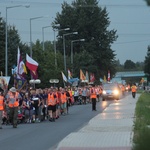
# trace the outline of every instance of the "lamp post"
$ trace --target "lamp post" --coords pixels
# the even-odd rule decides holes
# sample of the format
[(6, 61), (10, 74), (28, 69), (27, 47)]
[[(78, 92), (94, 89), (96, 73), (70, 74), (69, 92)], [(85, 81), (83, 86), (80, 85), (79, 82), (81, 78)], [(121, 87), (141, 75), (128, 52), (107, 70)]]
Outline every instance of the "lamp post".
[(71, 41), (71, 60), (72, 72), (73, 74), (73, 43), (76, 42), (82, 42), (86, 40), (84, 39), (79, 39)]
[(65, 43), (65, 36), (71, 35), (74, 34), (78, 34), (78, 32), (73, 32), (71, 33), (63, 34), (63, 41), (64, 55), (64, 70), (66, 73), (66, 56)]
[(31, 21), (37, 19), (43, 18), (45, 16), (40, 16), (38, 17), (30, 18), (30, 56), (32, 59), (32, 34)]
[(45, 50), (44, 39), (44, 29), (47, 28), (52, 27), (50, 26), (44, 26), (46, 27), (42, 27), (42, 31), (43, 43), (43, 52)]
[(71, 41), (71, 63), (73, 66), (73, 43), (76, 42), (85, 41), (85, 39), (77, 39), (79, 40), (75, 40)]
[(69, 28), (63, 28), (65, 29), (61, 29), (55, 30), (54, 28), (54, 46), (55, 58), (55, 65), (57, 69), (57, 64), (56, 51), (56, 40), (55, 36), (56, 38), (55, 34), (56, 30), (57, 32), (62, 31), (66, 31), (71, 29)]
[(55, 84), (58, 83), (59, 83), (59, 79), (50, 79), (49, 81), (50, 83), (54, 83), (54, 87), (55, 87)]
[(35, 84), (40, 84), (41, 82), (41, 80), (39, 79), (33, 80), (35, 79), (31, 79), (29, 82), (32, 86), (33, 84), (33, 88), (35, 88)]
[(8, 34), (7, 21), (7, 10), (13, 8), (20, 7), (24, 7), (28, 8), (31, 6), (29, 5), (18, 5), (14, 6), (6, 7), (6, 19), (5, 32), (5, 76), (8, 76)]

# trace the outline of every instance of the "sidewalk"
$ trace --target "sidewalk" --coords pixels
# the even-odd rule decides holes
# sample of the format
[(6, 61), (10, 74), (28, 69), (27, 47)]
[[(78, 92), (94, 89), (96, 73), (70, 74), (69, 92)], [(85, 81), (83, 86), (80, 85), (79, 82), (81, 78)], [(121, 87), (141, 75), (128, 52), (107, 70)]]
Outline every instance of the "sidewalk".
[(106, 108), (103, 112), (97, 115), (97, 116), (90, 120), (88, 124), (78, 131), (70, 134), (59, 143), (57, 147), (57, 150), (131, 150), (132, 146), (133, 131), (132, 133), (133, 127), (134, 115), (136, 103), (140, 95), (138, 94), (137, 94), (135, 99), (132, 98), (131, 94), (127, 96), (122, 100), (116, 101), (116, 103), (110, 104), (110, 106)]

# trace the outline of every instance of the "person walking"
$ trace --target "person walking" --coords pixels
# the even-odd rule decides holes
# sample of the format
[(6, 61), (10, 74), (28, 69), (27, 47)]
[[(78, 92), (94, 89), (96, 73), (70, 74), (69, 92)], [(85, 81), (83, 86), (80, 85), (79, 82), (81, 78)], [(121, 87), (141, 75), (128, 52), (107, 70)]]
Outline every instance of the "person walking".
[(67, 98), (66, 93), (64, 87), (61, 92), (60, 98), (61, 100), (61, 114), (66, 115), (67, 107)]
[(50, 88), (48, 93), (47, 104), (48, 109), (49, 121), (51, 122), (55, 122), (56, 114), (56, 109), (57, 97), (54, 93), (52, 88)]
[(0, 91), (0, 129), (2, 129), (2, 117), (4, 109), (4, 97), (2, 91)]
[(82, 103), (86, 105), (87, 93), (87, 88), (84, 86), (82, 89)]
[(92, 103), (92, 111), (96, 111), (96, 100), (97, 96), (95, 86), (94, 88), (94, 84), (93, 86), (90, 90), (90, 96)]
[(133, 84), (131, 87), (132, 97), (135, 98), (137, 89), (136, 84)]
[(10, 88), (8, 92), (6, 98), (7, 96), (7, 100), (9, 108), (9, 117), (10, 121), (13, 126), (13, 128), (17, 128), (17, 123), (18, 111), (19, 101), (21, 98), (20, 94), (18, 93), (15, 87), (11, 87), (13, 88)]
[(33, 89), (30, 91), (30, 99), (33, 107), (34, 113), (35, 111), (35, 116), (34, 116), (32, 121), (33, 123), (38, 122), (40, 122), (39, 115), (39, 108), (41, 101), (40, 102), (40, 97), (38, 91), (39, 90)]

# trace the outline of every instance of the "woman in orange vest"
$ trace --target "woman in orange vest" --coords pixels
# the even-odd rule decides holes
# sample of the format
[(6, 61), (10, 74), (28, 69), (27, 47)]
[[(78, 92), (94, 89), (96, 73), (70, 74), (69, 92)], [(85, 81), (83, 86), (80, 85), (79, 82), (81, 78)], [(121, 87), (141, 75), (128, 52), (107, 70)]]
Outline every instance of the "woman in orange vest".
[(48, 93), (47, 104), (48, 109), (49, 121), (54, 122), (56, 117), (56, 108), (57, 98), (56, 93), (55, 95), (52, 88), (51, 88)]
[(9, 91), (7, 95), (7, 100), (9, 108), (9, 112), (10, 111), (9, 113), (9, 117), (11, 124), (12, 122), (13, 128), (17, 128), (17, 123), (18, 111), (19, 101), (21, 98), (20, 94), (18, 93), (15, 87), (12, 87)]
[(60, 98), (61, 100), (61, 106), (62, 112), (61, 113), (65, 115), (67, 110), (67, 98), (65, 89), (63, 88), (61, 92)]
[(2, 129), (2, 117), (4, 109), (4, 97), (2, 91), (0, 91), (0, 129)]
[(94, 84), (93, 86), (90, 90), (90, 98), (92, 102), (92, 111), (96, 111), (96, 100), (97, 96), (95, 86), (94, 88)]
[(133, 84), (131, 87), (132, 96), (134, 99), (136, 95), (136, 91), (137, 89), (136, 84)]

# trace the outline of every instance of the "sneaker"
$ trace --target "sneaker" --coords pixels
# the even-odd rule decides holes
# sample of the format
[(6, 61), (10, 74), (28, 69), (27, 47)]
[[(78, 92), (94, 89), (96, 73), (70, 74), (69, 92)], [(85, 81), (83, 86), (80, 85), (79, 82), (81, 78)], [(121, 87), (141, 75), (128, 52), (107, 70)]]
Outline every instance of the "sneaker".
[(17, 125), (13, 125), (13, 128), (17, 128)]
[(51, 118), (48, 120), (51, 122), (54, 120)]

